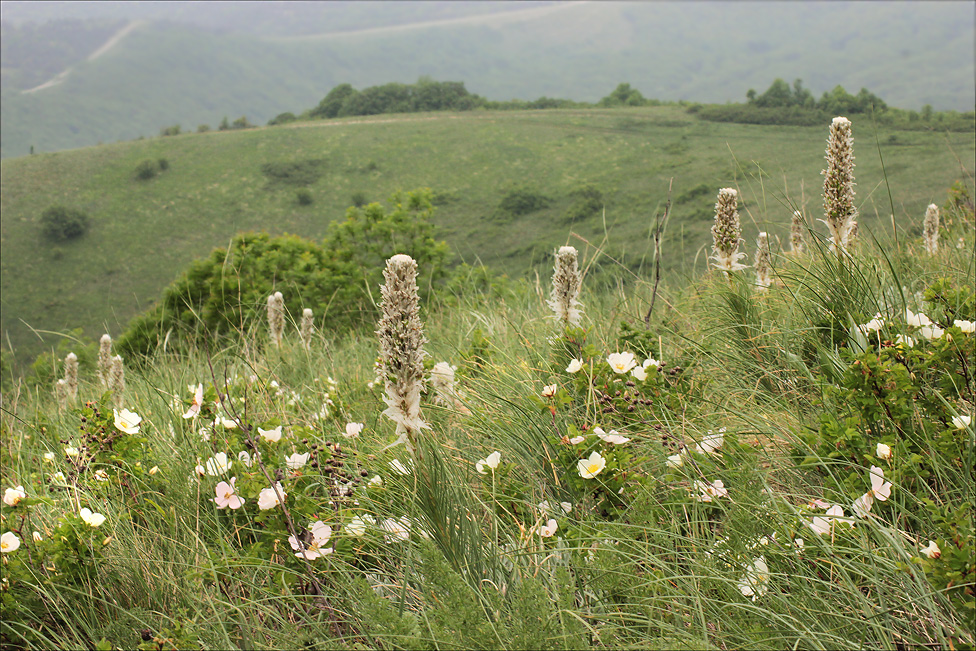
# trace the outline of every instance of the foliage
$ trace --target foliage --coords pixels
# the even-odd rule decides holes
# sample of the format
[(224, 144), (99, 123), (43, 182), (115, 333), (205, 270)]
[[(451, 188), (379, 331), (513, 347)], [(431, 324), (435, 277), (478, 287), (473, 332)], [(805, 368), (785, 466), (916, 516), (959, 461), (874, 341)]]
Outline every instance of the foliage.
[(564, 217), (564, 221), (571, 222), (583, 221), (603, 211), (606, 206), (603, 192), (593, 184), (583, 184), (571, 189), (570, 194), (573, 200)]
[(606, 107), (623, 106), (639, 106), (652, 105), (656, 103), (654, 100), (647, 100), (643, 96), (637, 89), (631, 87), (629, 83), (621, 83), (610, 94), (603, 98), (598, 102), (598, 106)]
[(285, 124), (296, 121), (298, 119), (293, 113), (289, 112), (284, 112), (275, 116), (275, 117), (268, 121), (268, 126), (272, 126)]
[(359, 91), (346, 82), (334, 87), (316, 107), (309, 112), (310, 117), (332, 118), (349, 116), (453, 110), (470, 110), (484, 104), (484, 100), (476, 95), (471, 95), (465, 88), (463, 82), (438, 82), (422, 76), (415, 85), (395, 83), (369, 87)]
[(41, 226), (42, 235), (49, 240), (59, 242), (79, 238), (89, 231), (91, 220), (88, 214), (81, 210), (60, 205), (55, 205), (46, 209), (41, 215), (39, 222)]
[(325, 170), (326, 161), (322, 159), (305, 159), (307, 160), (271, 162), (266, 163), (261, 166), (261, 171), (272, 184), (278, 184), (300, 186), (305, 186), (313, 184), (321, 177)]
[(552, 199), (535, 189), (525, 186), (519, 186), (509, 190), (501, 199), (496, 212), (509, 219), (526, 215), (543, 209), (552, 204)]
[(162, 128), (159, 134), (164, 137), (171, 136), (180, 135), (181, 131), (181, 128), (179, 124), (171, 126)]
[(313, 204), (313, 197), (310, 191), (305, 188), (301, 188), (296, 193), (296, 198), (299, 205), (303, 206), (307, 206)]
[(152, 179), (157, 175), (159, 168), (157, 161), (147, 159), (142, 161), (136, 166), (135, 173), (136, 179), (144, 181)]
[(427, 189), (391, 196), (392, 209), (387, 211), (379, 202), (347, 210), (345, 221), (332, 223), (322, 246), (293, 235), (273, 237), (266, 233), (246, 233), (236, 236), (227, 249), (215, 249), (208, 258), (197, 261), (164, 291), (157, 305), (133, 320), (116, 344), (124, 356), (149, 354), (160, 342), (198, 342), (248, 332), (254, 323), (262, 321), (267, 297), (275, 291), (283, 291), (289, 323), (297, 323), (305, 307), (325, 316), (326, 327), (333, 329), (362, 323), (373, 316), (375, 308), (369, 296), (382, 281), (383, 262), (394, 253), (405, 253), (417, 260), (421, 278), (428, 284), (421, 289), (424, 296), (443, 276), (448, 247), (434, 239), (434, 228), (430, 220), (433, 211)]

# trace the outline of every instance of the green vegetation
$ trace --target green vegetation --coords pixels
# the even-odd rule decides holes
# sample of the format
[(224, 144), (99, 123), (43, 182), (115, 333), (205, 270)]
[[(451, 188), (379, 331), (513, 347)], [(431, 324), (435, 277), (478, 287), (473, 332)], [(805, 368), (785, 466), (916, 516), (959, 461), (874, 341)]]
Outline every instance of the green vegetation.
[(91, 223), (90, 216), (83, 211), (63, 206), (57, 205), (44, 210), (40, 218), (41, 231), (44, 237), (55, 242), (59, 242), (79, 238), (87, 232)]
[[(94, 375), (91, 343), (84, 340), (78, 396), (58, 405), (51, 390), (5, 393), (0, 474), (5, 589), (0, 594), (0, 642), (6, 647), (81, 648), (606, 649), (973, 647), (976, 622), (976, 533), (973, 529), (976, 315), (973, 214), (959, 187), (943, 212), (942, 248), (930, 256), (916, 236), (880, 248), (864, 237), (851, 256), (839, 258), (811, 231), (807, 255), (774, 254), (772, 287), (758, 291), (753, 271), (696, 273), (687, 283), (653, 285), (629, 272), (629, 260), (593, 247), (578, 260), (582, 269), (608, 268), (602, 276), (585, 273), (580, 327), (563, 330), (551, 317), (546, 279), (492, 283), (478, 269), (427, 293), (420, 304), (428, 390), (417, 395), (426, 428), (414, 454), (397, 444), (384, 378), (376, 378), (376, 324), (330, 329), (320, 319), (307, 347), (291, 322), (280, 346), (271, 346), (261, 317), (238, 326), (240, 338), (176, 347), (163, 338), (146, 365), (127, 367), (125, 391), (107, 394)], [(329, 235), (361, 246), (369, 223), (379, 226), (400, 208), (371, 204)], [(240, 275), (240, 288), (267, 281), (277, 268), (265, 266), (257, 276)], [(262, 265), (272, 262), (272, 238), (257, 237)], [(384, 263), (378, 251), (358, 269), (377, 274)], [(644, 322), (650, 296), (659, 290), (662, 299)], [(410, 219), (381, 226), (402, 234)]]
[[(625, 260), (634, 273), (647, 273), (653, 253), (649, 227), (663, 211), (673, 177), (672, 215), (663, 239), (661, 266), (666, 276), (685, 279), (702, 266), (718, 187), (740, 187), (744, 223), (785, 242), (794, 205), (814, 224), (820, 210), (821, 171), (826, 123), (805, 127), (737, 125), (700, 121), (677, 106), (585, 110), (440, 114), (291, 123), (277, 128), (190, 134), (3, 161), (0, 224), (2, 239), (2, 340), (11, 342), (21, 374), (37, 355), (56, 346), (58, 336), (36, 331), (63, 332), (80, 326), (91, 339), (121, 332), (131, 318), (149, 308), (181, 271), (244, 231), (267, 231), (272, 238), (288, 232), (321, 244), (330, 223), (344, 218), (348, 205), (386, 199), (399, 189), (431, 187), (437, 239), (449, 242), (456, 263), (483, 264), (513, 277), (548, 266), (554, 240), (577, 245), (605, 243), (607, 254)], [(892, 213), (900, 234), (918, 227), (928, 203), (945, 203), (945, 188), (962, 176), (958, 162), (976, 156), (971, 134), (878, 130), (892, 202), (888, 197), (870, 116), (853, 116), (861, 228), (883, 239), (891, 236)], [(71, 206), (97, 217), (98, 235), (55, 250), (37, 247), (39, 215), (52, 204)], [(527, 184), (553, 201), (538, 211), (502, 223), (489, 220), (509, 190)], [(577, 188), (588, 184), (600, 190), (607, 209), (572, 223), (565, 220)], [(146, 183), (133, 180), (137, 164), (162, 158), (171, 161), (170, 169)], [(314, 195), (313, 206), (297, 206), (296, 191), (304, 186)], [(597, 277), (605, 266), (598, 262), (589, 272)], [(677, 202), (696, 187), (701, 194)]]

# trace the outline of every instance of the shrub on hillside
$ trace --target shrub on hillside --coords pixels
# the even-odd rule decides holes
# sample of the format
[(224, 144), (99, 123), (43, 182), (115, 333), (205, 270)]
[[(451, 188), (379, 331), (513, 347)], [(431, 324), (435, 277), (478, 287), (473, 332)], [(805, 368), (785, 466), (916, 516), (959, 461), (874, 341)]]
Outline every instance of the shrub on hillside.
[(162, 157), (157, 160), (157, 164), (160, 171), (165, 171), (169, 169), (169, 162), (167, 158)]
[(247, 120), (246, 116), (242, 116), (232, 122), (230, 128), (235, 130), (244, 129), (255, 128), (257, 125), (252, 124)]
[(140, 180), (148, 180), (154, 178), (158, 172), (158, 165), (156, 161), (147, 159), (142, 161), (136, 166), (135, 173), (136, 178)]
[(506, 216), (516, 217), (525, 215), (548, 207), (552, 202), (551, 198), (532, 188), (520, 186), (508, 191), (499, 203), (498, 211)]
[(601, 212), (605, 204), (603, 194), (598, 188), (591, 184), (583, 184), (574, 189), (570, 192), (573, 202), (568, 209), (564, 217), (565, 221), (573, 222), (584, 220)]
[(179, 124), (161, 129), (161, 136), (173, 136), (181, 134), (181, 128)]
[(270, 120), (267, 125), (272, 126), (284, 124), (297, 120), (297, 117), (293, 113), (289, 112), (284, 112), (279, 114)]
[(201, 344), (205, 338), (213, 345), (218, 338), (242, 334), (264, 319), (267, 296), (278, 290), (284, 294), (288, 322), (297, 322), (306, 307), (323, 316), (325, 327), (340, 328), (372, 322), (377, 317), (371, 294), (381, 284), (385, 261), (395, 253), (405, 253), (417, 260), (420, 276), (426, 280), (422, 295), (443, 278), (448, 249), (446, 242), (435, 240), (429, 189), (393, 195), (390, 210), (375, 202), (362, 208), (349, 208), (344, 221), (331, 223), (323, 245), (292, 235), (273, 237), (266, 233), (243, 233), (236, 236), (227, 249), (215, 249), (209, 257), (196, 261), (164, 291), (158, 305), (132, 320), (115, 346), (124, 357), (149, 354), (161, 341), (168, 340), (169, 349), (185, 344)]
[(210, 131), (211, 127), (207, 124), (200, 124), (197, 128), (197, 133), (205, 133)]
[(65, 241), (80, 237), (86, 233), (90, 226), (90, 217), (82, 211), (59, 205), (49, 207), (43, 212), (40, 219), (42, 233), (45, 238), (54, 241)]
[(262, 165), (261, 171), (272, 184), (278, 184), (298, 186), (306, 186), (315, 183), (322, 175), (325, 165), (325, 161), (320, 159), (305, 159), (307, 160), (270, 162)]
[(296, 191), (296, 198), (299, 205), (304, 206), (311, 205), (313, 202), (313, 197), (311, 193), (308, 189), (303, 188)]

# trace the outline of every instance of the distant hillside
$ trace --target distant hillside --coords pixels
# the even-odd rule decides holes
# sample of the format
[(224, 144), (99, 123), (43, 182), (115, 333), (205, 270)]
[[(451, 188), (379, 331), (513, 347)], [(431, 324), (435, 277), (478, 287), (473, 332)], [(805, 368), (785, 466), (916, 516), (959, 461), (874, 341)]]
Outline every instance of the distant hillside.
[(307, 22), (322, 27), (320, 36), (288, 30), (283, 23), (263, 37), (241, 32), (215, 34), (210, 27), (154, 22), (134, 31), (96, 61), (77, 63), (60, 84), (26, 95), (3, 83), (1, 156), (8, 157), (62, 149), (155, 135), (165, 126), (180, 124), (184, 130), (246, 115), (251, 122), (262, 124), (277, 114), (312, 107), (334, 86), (347, 81), (358, 88), (394, 81), (412, 83), (421, 76), (465, 82), (470, 91), (492, 100), (533, 99), (544, 96), (594, 102), (625, 80), (650, 98), (709, 102), (742, 101), (748, 88), (764, 89), (773, 78), (802, 78), (815, 97), (839, 84), (854, 93), (865, 86), (896, 108), (972, 110), (976, 101), (973, 26), (976, 4), (952, 2), (723, 3), (603, 3), (502, 4), (485, 15), (417, 14), (418, 23), (409, 23), (404, 7), (404, 21), (364, 25), (367, 7), (346, 9), (337, 23)]
[[(672, 219), (665, 237), (663, 267), (683, 277), (704, 265), (717, 188), (733, 185), (742, 189), (742, 216), (749, 250), (759, 229), (783, 237), (794, 205), (803, 209), (814, 227), (820, 211), (821, 171), (827, 127), (760, 126), (703, 122), (676, 106), (642, 108), (420, 114), (347, 118), (249, 130), (182, 135), (2, 161), (0, 208), (2, 339), (11, 342), (24, 361), (45, 345), (31, 330), (57, 331), (80, 326), (95, 340), (103, 332), (119, 333), (130, 318), (150, 305), (185, 266), (245, 229), (292, 233), (319, 240), (355, 201), (385, 201), (394, 190), (431, 186), (437, 196), (435, 222), (455, 253), (454, 262), (483, 263), (513, 275), (550, 267), (553, 248), (570, 241), (588, 254), (605, 239), (607, 251), (636, 273), (646, 273), (653, 249), (649, 234), (655, 216), (663, 212), (669, 180), (674, 178)], [(891, 229), (891, 211), (905, 236), (918, 233), (926, 205), (945, 202), (947, 188), (958, 178), (971, 178), (974, 147), (972, 133), (878, 132), (893, 202), (890, 206), (870, 118), (855, 117), (858, 194), (863, 231), (884, 237)], [(88, 212), (92, 222), (90, 233), (75, 241), (52, 245), (41, 236), (40, 213), (56, 203)], [(136, 178), (139, 165), (150, 165), (157, 173), (146, 181)], [(300, 203), (299, 191), (307, 192), (308, 205)]]

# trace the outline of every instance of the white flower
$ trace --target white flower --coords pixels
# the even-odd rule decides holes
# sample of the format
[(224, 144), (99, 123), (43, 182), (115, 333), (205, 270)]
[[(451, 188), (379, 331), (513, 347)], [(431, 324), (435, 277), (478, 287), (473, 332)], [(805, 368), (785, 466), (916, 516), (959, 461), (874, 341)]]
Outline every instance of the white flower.
[(59, 471), (51, 475), (50, 480), (52, 483), (63, 484), (67, 481), (66, 480), (64, 473)]
[(927, 316), (922, 313), (915, 314), (910, 309), (906, 309), (906, 323), (910, 326), (918, 327), (931, 326), (932, 322)]
[(595, 450), (590, 455), (588, 459), (580, 459), (578, 462), (578, 470), (581, 477), (585, 479), (593, 478), (601, 472), (606, 467), (606, 459)]
[(581, 443), (586, 440), (584, 439), (587, 438), (583, 435), (578, 436), (574, 437), (568, 439), (568, 442), (572, 445), (577, 445)]
[(556, 394), (558, 388), (556, 384), (548, 385), (543, 387), (541, 394), (542, 396), (547, 398), (552, 397)]
[(897, 334), (895, 338), (896, 344), (901, 344), (905, 345), (909, 347), (914, 347), (918, 341), (912, 337), (900, 334)]
[(349, 523), (345, 527), (345, 531), (353, 536), (360, 537), (364, 535), (368, 527), (375, 526), (375, 519), (369, 515), (358, 516), (358, 515), (351, 519)]
[(267, 510), (279, 505), (281, 502), (278, 497), (278, 491), (284, 499), (286, 496), (281, 486), (280, 482), (276, 482), (277, 493), (275, 487), (265, 488), (260, 491), (258, 499), (258, 506), (260, 510)]
[(298, 551), (295, 556), (299, 558), (303, 557), (308, 560), (314, 560), (333, 551), (331, 547), (325, 547), (332, 535), (332, 531), (331, 527), (320, 521), (315, 521), (308, 529), (311, 538), (310, 542), (304, 544), (304, 551), (301, 551), (302, 547), (298, 540), (295, 536), (289, 536), (289, 543), (293, 550)]
[(921, 337), (928, 340), (941, 338), (945, 331), (940, 327), (936, 325), (931, 326), (927, 326), (920, 328), (919, 333)]
[(286, 458), (285, 461), (288, 468), (292, 470), (297, 470), (303, 467), (307, 462), (310, 456), (310, 453), (301, 454), (297, 453), (294, 453)]
[(5, 491), (2, 499), (5, 504), (12, 507), (17, 505), (21, 501), (26, 498), (26, 493), (23, 486), (21, 485), (14, 488), (7, 488)]
[(226, 453), (221, 452), (216, 454), (207, 461), (205, 465), (206, 472), (208, 475), (215, 476), (226, 473), (232, 467), (232, 462), (228, 460)]
[(858, 325), (857, 328), (866, 335), (870, 332), (879, 332), (884, 325), (884, 322), (879, 312), (872, 320), (865, 324)]
[(39, 531), (33, 531), (32, 534), (32, 538), (35, 543), (43, 541), (43, 537)]
[(893, 453), (891, 447), (886, 444), (882, 443), (878, 443), (876, 449), (876, 455), (879, 459), (889, 460), (893, 457)]
[(43, 461), (46, 463), (53, 463), (55, 460), (55, 454), (52, 452), (48, 452), (43, 455)]
[(930, 540), (928, 545), (921, 549), (921, 553), (931, 559), (938, 559), (941, 555), (941, 550), (935, 541)]
[(831, 518), (818, 517), (814, 517), (808, 525), (813, 531), (819, 535), (829, 534), (836, 524), (845, 523), (852, 527), (854, 526), (853, 520), (849, 518), (845, 518), (843, 508), (838, 505), (834, 505), (827, 509), (825, 515)]
[(99, 513), (94, 513), (86, 507), (80, 510), (79, 515), (85, 523), (92, 527), (98, 527), (105, 522), (106, 518), (105, 516)]
[(885, 501), (890, 497), (892, 484), (884, 480), (884, 471), (879, 467), (871, 465), (869, 473), (872, 487), (870, 492), (877, 499), (881, 501)]
[(953, 325), (959, 328), (964, 333), (968, 334), (972, 334), (976, 333), (976, 322), (972, 321), (964, 320), (954, 320)]
[(382, 486), (382, 479), (379, 475), (375, 475), (369, 480), (368, 485), (378, 486)]
[(631, 375), (638, 381), (642, 382), (646, 380), (648, 376), (648, 374), (644, 367), (640, 366), (635, 366), (631, 371)]
[(77, 448), (73, 447), (66, 447), (64, 451), (67, 456), (71, 457), (75, 457), (79, 455), (79, 451)]
[(972, 417), (968, 415), (961, 415), (952, 418), (952, 424), (955, 429), (960, 430), (967, 428), (972, 422)]
[(575, 373), (579, 371), (583, 368), (583, 361), (579, 359), (573, 358), (569, 364), (566, 369), (566, 372), (571, 374)]
[(215, 419), (213, 423), (213, 427), (221, 426), (227, 429), (233, 429), (237, 427), (237, 424), (235, 420), (226, 418), (223, 414), (218, 414)]
[(670, 468), (678, 468), (683, 466), (683, 454), (679, 453), (667, 457), (666, 466)]
[(749, 597), (754, 601), (767, 593), (770, 574), (767, 565), (763, 556), (759, 556), (746, 571), (745, 576), (739, 580), (738, 585), (740, 592), (745, 596)]
[(364, 428), (364, 423), (359, 423), (351, 422), (346, 424), (345, 429), (343, 436), (346, 438), (352, 439), (358, 437)]
[(138, 434), (139, 428), (142, 418), (136, 413), (122, 408), (122, 411), (117, 410), (113, 410), (115, 427), (121, 431), (130, 434)]
[(593, 431), (600, 439), (607, 443), (618, 445), (629, 442), (631, 439), (618, 434), (616, 430), (611, 430), (610, 433), (606, 433), (601, 427), (595, 427)]
[(216, 496), (213, 500), (216, 504), (218, 509), (230, 508), (232, 511), (240, 508), (246, 501), (236, 494), (236, 477), (233, 477), (229, 483), (221, 481), (215, 488)]
[(400, 475), (407, 475), (411, 473), (410, 469), (397, 459), (395, 459), (389, 463), (390, 467)]
[(186, 412), (181, 416), (185, 419), (195, 418), (199, 413), (201, 409), (203, 401), (203, 385), (199, 383), (196, 387), (190, 386), (190, 390), (194, 392), (194, 397), (192, 403)]
[(256, 454), (254, 460), (247, 451), (242, 451), (238, 453), (238, 460), (246, 467), (250, 468), (254, 462), (260, 455)]
[(648, 358), (643, 361), (642, 368), (646, 370), (653, 366), (656, 368), (661, 368), (663, 361), (652, 359), (654, 358)]
[(560, 506), (563, 511), (567, 514), (571, 512), (573, 507), (572, 503), (568, 502), (560, 502)]
[(727, 428), (723, 427), (713, 434), (712, 430), (708, 430), (707, 434), (699, 444), (696, 444), (696, 452), (703, 454), (713, 454), (724, 445), (724, 434)]
[(852, 505), (852, 510), (857, 517), (866, 518), (873, 505), (874, 499), (873, 493), (870, 491), (856, 499)]
[(700, 494), (696, 499), (703, 502), (711, 502), (713, 498), (724, 497), (728, 495), (728, 490), (724, 487), (724, 483), (721, 479), (708, 484), (700, 480), (696, 480), (695, 485)]
[(539, 532), (541, 536), (545, 538), (552, 537), (555, 533), (557, 529), (557, 521), (554, 519), (549, 519), (546, 525), (541, 526)]
[(109, 476), (107, 472), (103, 469), (99, 469), (95, 471), (94, 476), (97, 481), (104, 482), (109, 480)]
[(613, 371), (618, 374), (627, 373), (636, 366), (636, 359), (632, 352), (624, 352), (622, 353), (613, 353), (608, 356), (607, 361)]
[(398, 520), (392, 518), (388, 518), (381, 523), (381, 528), (387, 532), (384, 537), (387, 544), (394, 542), (402, 542), (409, 539), (409, 522), (405, 517)]
[(21, 542), (19, 538), (15, 533), (9, 531), (4, 533), (0, 537), (0, 552), (5, 553), (10, 553), (17, 550), (20, 546)]
[(495, 451), (485, 459), (482, 459), (476, 462), (476, 470), (481, 474), (488, 474), (484, 467), (486, 467), (493, 471), (497, 468), (500, 462), (500, 451)]
[(269, 443), (275, 443), (281, 440), (282, 434), (282, 426), (280, 425), (268, 431), (258, 427), (258, 432), (263, 439)]

